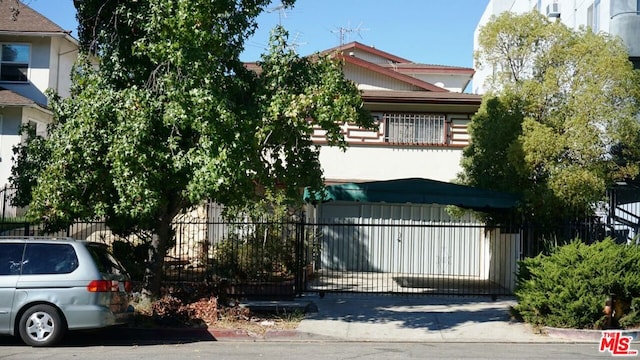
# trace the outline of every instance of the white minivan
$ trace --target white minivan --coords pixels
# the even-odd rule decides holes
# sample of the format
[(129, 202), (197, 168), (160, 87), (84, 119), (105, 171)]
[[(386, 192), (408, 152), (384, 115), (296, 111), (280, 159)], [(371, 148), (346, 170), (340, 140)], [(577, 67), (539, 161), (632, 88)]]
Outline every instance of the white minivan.
[(127, 323), (133, 314), (133, 308), (128, 305), (131, 291), (131, 280), (125, 269), (113, 256), (105, 244), (76, 240), (70, 238), (18, 237), (0, 237), (0, 334), (17, 335), (27, 344), (33, 346), (49, 346), (58, 343), (68, 330), (93, 329)]

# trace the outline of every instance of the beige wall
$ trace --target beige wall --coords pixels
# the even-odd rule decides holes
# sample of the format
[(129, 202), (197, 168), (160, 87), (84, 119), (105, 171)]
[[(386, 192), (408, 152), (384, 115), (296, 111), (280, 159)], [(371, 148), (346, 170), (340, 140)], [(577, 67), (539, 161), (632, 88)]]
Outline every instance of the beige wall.
[(386, 180), (416, 177), (448, 182), (455, 178), (460, 169), (460, 162), (463, 148), (430, 147), (418, 148), (390, 146), (350, 146), (346, 152), (342, 152), (339, 148), (324, 146), (320, 152), (320, 159), (326, 180), (344, 182)]

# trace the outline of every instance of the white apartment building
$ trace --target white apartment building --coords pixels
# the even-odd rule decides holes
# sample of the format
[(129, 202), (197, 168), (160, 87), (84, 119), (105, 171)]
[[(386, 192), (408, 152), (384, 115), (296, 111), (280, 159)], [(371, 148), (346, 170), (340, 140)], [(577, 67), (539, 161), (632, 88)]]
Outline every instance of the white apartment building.
[[(606, 32), (620, 37), (628, 48), (630, 60), (634, 63), (636, 68), (640, 68), (640, 0), (490, 0), (476, 28), (474, 35), (474, 50), (478, 50), (478, 37), (480, 29), (495, 15), (508, 11), (515, 13), (523, 13), (534, 10), (542, 13), (551, 18), (557, 19), (572, 29), (578, 29), (582, 26), (590, 27), (595, 32)], [(481, 94), (485, 92), (484, 81), (491, 73), (492, 69), (476, 67), (473, 79), (472, 92), (476, 94)]]

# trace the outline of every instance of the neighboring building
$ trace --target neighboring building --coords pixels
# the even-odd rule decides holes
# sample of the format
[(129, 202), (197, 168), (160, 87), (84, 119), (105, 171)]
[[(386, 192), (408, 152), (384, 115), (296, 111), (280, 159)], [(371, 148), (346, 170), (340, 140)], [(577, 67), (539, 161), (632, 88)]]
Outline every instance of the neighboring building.
[[(636, 69), (640, 69), (640, 0), (490, 0), (476, 28), (474, 36), (474, 50), (478, 50), (478, 35), (480, 30), (493, 16), (508, 11), (518, 14), (530, 11), (538, 11), (551, 19), (556, 19), (572, 29), (576, 30), (582, 27), (590, 28), (593, 32), (603, 32), (620, 37), (628, 49), (629, 59)], [(609, 190), (609, 204), (603, 204), (600, 213), (602, 220), (606, 225), (606, 231), (621, 242), (640, 243), (640, 186), (637, 180), (630, 183), (619, 183)], [(484, 68), (477, 68), (473, 80), (473, 93), (480, 94), (485, 92), (484, 82), (491, 74), (492, 69)]]
[[(355, 82), (362, 93), (365, 106), (373, 114), (379, 126), (378, 132), (364, 131), (351, 124), (343, 124), (343, 132), (350, 147), (344, 152), (337, 147), (321, 146), (320, 157), (327, 184), (411, 178), (422, 178), (448, 182), (454, 179), (461, 170), (460, 165), (462, 150), (469, 142), (467, 127), (472, 115), (476, 112), (481, 102), (481, 96), (463, 93), (470, 82), (474, 71), (469, 68), (414, 63), (400, 57), (357, 42), (353, 42), (324, 52), (337, 53), (344, 59), (344, 73), (346, 78)], [(323, 131), (315, 131), (314, 142), (322, 146), (325, 142)]]
[[(535, 10), (553, 19), (557, 19), (570, 28), (578, 30), (581, 26), (589, 27), (595, 32), (606, 32), (621, 38), (629, 50), (629, 56), (636, 68), (640, 68), (640, 0), (508, 0), (490, 0), (476, 28), (474, 36), (474, 50), (478, 50), (478, 36), (480, 28), (490, 21), (491, 16), (509, 11), (517, 14)], [(472, 93), (481, 94), (485, 92), (484, 82), (491, 73), (492, 69), (488, 68), (475, 68), (476, 72), (473, 78), (473, 86)]]
[(20, 130), (23, 125), (32, 124), (40, 135), (46, 135), (47, 125), (53, 121), (52, 112), (48, 109), (45, 91), (51, 88), (64, 97), (69, 95), (71, 81), (70, 76), (72, 67), (78, 55), (78, 42), (66, 31), (20, 1), (17, 14), (11, 10), (17, 6), (15, 2), (3, 0), (0, 4), (0, 44), (1, 48), (0, 69), (0, 187), (4, 187), (8, 181), (12, 165), (13, 148), (22, 141)]

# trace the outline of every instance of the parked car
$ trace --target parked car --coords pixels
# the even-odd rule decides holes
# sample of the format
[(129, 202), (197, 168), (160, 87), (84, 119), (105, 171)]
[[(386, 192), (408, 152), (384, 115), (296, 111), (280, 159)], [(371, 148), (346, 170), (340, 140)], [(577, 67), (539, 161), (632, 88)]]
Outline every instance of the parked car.
[(58, 343), (68, 330), (92, 329), (101, 328), (128, 322), (133, 314), (133, 308), (128, 305), (131, 291), (131, 280), (125, 269), (113, 256), (106, 245), (68, 238), (18, 237), (0, 237), (0, 334), (18, 335), (27, 344), (33, 346), (49, 346)]

